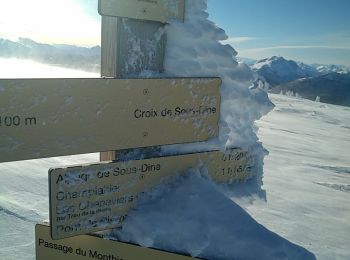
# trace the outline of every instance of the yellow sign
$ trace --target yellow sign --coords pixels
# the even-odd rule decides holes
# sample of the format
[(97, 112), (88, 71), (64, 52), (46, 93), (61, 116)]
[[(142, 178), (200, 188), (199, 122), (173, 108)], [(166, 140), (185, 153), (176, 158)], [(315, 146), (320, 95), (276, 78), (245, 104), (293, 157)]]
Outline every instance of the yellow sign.
[(253, 171), (255, 156), (239, 149), (231, 149), (225, 153), (218, 151), (156, 158), (123, 162), (104, 163), (66, 168), (52, 169), (49, 173), (50, 207), (50, 221), (52, 228), (52, 239), (59, 239), (113, 228), (121, 226), (126, 216), (137, 200), (138, 196), (149, 189), (158, 185), (166, 178), (186, 173), (188, 169), (203, 165), (207, 167), (209, 174), (214, 181), (228, 183), (242, 181), (251, 177), (255, 171)]
[(14, 161), (75, 154), (116, 150), (167, 144), (205, 141), (218, 135), (218, 124), (220, 113), (220, 88), (221, 80), (217, 78), (187, 78), (185, 79), (57, 79), (13, 79), (0, 80), (0, 162)]
[(123, 17), (144, 20), (156, 21), (165, 23), (172, 19), (184, 20), (185, 0), (99, 0), (99, 13), (104, 16), (108, 16)]
[(139, 246), (108, 240), (98, 237), (87, 235), (78, 236), (76, 237), (53, 241), (50, 236), (50, 229), (48, 226), (40, 225), (36, 225), (35, 231), (36, 241), (36, 260), (82, 260), (86, 259), (121, 260), (153, 260), (157, 259), (162, 260), (178, 260), (195, 259), (188, 256), (179, 255), (162, 251), (147, 248), (143, 248)]

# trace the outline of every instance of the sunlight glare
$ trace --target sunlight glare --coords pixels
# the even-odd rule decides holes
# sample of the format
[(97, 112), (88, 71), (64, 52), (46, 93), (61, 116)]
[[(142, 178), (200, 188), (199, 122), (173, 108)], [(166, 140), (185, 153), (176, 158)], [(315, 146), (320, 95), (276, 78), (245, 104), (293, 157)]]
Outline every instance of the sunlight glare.
[[(61, 43), (91, 46), (100, 44), (100, 22), (90, 17), (85, 14), (82, 7), (75, 2), (70, 0), (0, 0), (0, 37), (10, 39), (16, 39), (19, 37), (27, 37), (39, 42), (52, 43)], [(97, 13), (97, 5), (96, 10)]]

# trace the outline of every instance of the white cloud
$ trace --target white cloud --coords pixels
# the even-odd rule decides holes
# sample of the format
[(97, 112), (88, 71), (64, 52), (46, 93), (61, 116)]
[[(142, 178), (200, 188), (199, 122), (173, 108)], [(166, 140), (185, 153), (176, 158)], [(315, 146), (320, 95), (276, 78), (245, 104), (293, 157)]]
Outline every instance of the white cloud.
[(244, 51), (255, 52), (259, 52), (269, 50), (289, 49), (324, 49), (343, 50), (350, 50), (350, 46), (336, 46), (318, 45), (282, 45), (280, 46), (274, 46), (258, 48), (244, 49)]
[(223, 43), (226, 44), (231, 44), (233, 45), (239, 43), (250, 41), (256, 40), (258, 38), (252, 37), (231, 37), (229, 38), (226, 40), (221, 42)]
[(239, 56), (254, 59), (261, 59), (273, 56), (282, 56), (286, 58), (301, 61), (307, 63), (332, 64), (339, 64), (347, 66), (350, 66), (350, 46), (338, 45), (279, 45), (281, 46), (276, 46), (257, 48), (242, 48), (237, 50), (239, 55)]

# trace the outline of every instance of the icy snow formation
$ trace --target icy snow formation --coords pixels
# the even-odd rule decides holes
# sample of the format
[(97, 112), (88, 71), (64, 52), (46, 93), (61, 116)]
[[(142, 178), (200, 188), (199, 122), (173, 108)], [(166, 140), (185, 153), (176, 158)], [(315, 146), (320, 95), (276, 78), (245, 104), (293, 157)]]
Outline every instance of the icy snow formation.
[(145, 201), (141, 202), (137, 210), (128, 219), (122, 230), (115, 231), (114, 236), (121, 240), (135, 242), (146, 247), (154, 247), (176, 252), (180, 252), (194, 256), (212, 260), (252, 259), (264, 259), (268, 260), (279, 259), (315, 259), (312, 254), (269, 231), (259, 224), (242, 209), (228, 198), (224, 196), (220, 188), (197, 172), (193, 172), (185, 177), (181, 178), (150, 193), (144, 197)]
[(228, 147), (239, 147), (245, 149), (253, 149), (262, 155), (256, 160), (256, 175), (244, 189), (246, 194), (261, 192), (263, 156), (264, 150), (258, 140), (253, 123), (274, 108), (266, 93), (260, 88), (256, 87), (256, 75), (244, 64), (237, 62), (235, 57), (238, 53), (229, 45), (224, 45), (220, 42), (228, 38), (224, 30), (208, 19), (207, 0), (186, 0), (185, 22), (173, 21), (166, 27), (167, 37), (167, 48), (165, 58), (165, 72), (167, 77), (220, 77), (223, 82), (221, 89), (221, 116), (219, 137), (208, 142), (183, 145), (171, 145), (162, 148), (164, 154), (171, 154), (212, 150), (217, 149), (224, 150)]
[[(253, 85), (255, 79), (254, 74), (246, 65), (235, 62), (236, 51), (229, 45), (223, 45), (219, 42), (228, 38), (225, 32), (208, 19), (207, 6), (207, 0), (187, 0), (186, 3), (185, 23), (174, 21), (166, 28), (167, 34), (167, 48), (165, 60), (165, 71), (168, 76), (189, 77), (219, 77), (223, 80), (222, 89), (222, 94), (221, 121), (220, 126), (221, 130), (220, 137), (210, 144), (205, 144), (206, 148), (201, 148), (204, 150), (208, 149), (208, 145), (212, 148), (222, 148), (235, 146), (248, 147), (255, 144), (258, 139), (253, 128), (254, 122), (270, 111), (273, 106), (265, 92), (257, 88), (248, 88)], [(190, 145), (192, 149), (194, 145)]]

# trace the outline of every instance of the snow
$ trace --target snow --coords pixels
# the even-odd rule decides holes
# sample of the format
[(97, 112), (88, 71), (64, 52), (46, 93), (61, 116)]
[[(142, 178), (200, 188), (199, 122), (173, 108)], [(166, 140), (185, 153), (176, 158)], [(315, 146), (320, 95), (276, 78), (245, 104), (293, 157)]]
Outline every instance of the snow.
[[(229, 45), (223, 45), (220, 42), (228, 38), (224, 30), (208, 19), (207, 6), (206, 0), (186, 1), (186, 6), (185, 23), (174, 21), (166, 28), (167, 34), (167, 50), (165, 60), (165, 70), (168, 76), (220, 77), (223, 81), (221, 93), (222, 98), (221, 119), (221, 134), (219, 138), (218, 146), (247, 146), (255, 144), (257, 138), (252, 128), (253, 122), (272, 109), (272, 105), (269, 101), (265, 92), (259, 89), (251, 90), (249, 88), (253, 83), (255, 79), (254, 73), (244, 64), (237, 63), (236, 58), (237, 52)], [(240, 109), (243, 107), (247, 109)]]
[[(213, 150), (219, 149), (224, 150), (228, 147), (239, 147), (245, 149), (253, 147), (261, 154), (263, 153), (262, 146), (257, 142), (257, 138), (254, 126), (254, 122), (270, 111), (273, 107), (266, 94), (261, 88), (250, 88), (256, 80), (256, 76), (247, 65), (237, 62), (236, 59), (237, 52), (229, 45), (224, 45), (220, 42), (228, 38), (224, 30), (220, 28), (213, 22), (208, 20), (207, 5), (207, 0), (186, 1), (185, 16), (185, 22), (171, 21), (165, 30), (167, 34), (167, 44), (164, 67), (166, 76), (171, 77), (219, 77), (222, 79), (221, 94), (221, 107), (220, 130), (219, 136), (207, 142), (195, 144), (166, 146), (162, 148), (162, 152), (168, 154), (173, 154)], [(261, 192), (260, 185), (263, 171), (259, 170), (256, 174), (255, 183), (257, 183), (254, 192), (258, 194)], [(257, 161), (257, 169), (261, 169), (263, 157), (262, 155)]]
[(49, 219), (48, 184), (48, 170), (53, 167), (75, 164), (80, 164), (98, 161), (99, 154), (92, 154), (88, 155), (83, 155), (46, 159), (25, 161), (21, 162), (5, 163), (0, 164), (0, 260), (24, 259), (28, 260), (35, 259), (34, 255), (35, 253), (34, 230), (35, 224), (40, 223)]
[[(258, 122), (260, 139), (271, 154), (265, 159), (264, 176), (264, 188), (267, 192), (267, 202), (258, 202), (253, 205), (246, 205), (247, 211), (262, 224), (271, 230), (277, 232), (284, 237), (293, 242), (304, 246), (315, 254), (318, 259), (350, 259), (350, 251), (349, 247), (350, 239), (350, 195), (349, 191), (350, 179), (350, 109), (346, 107), (324, 104), (297, 98), (278, 95), (270, 95), (277, 108), (271, 113)], [(246, 203), (240, 203), (243, 207)]]
[(319, 73), (324, 74), (332, 73), (337, 72), (335, 73), (345, 74), (350, 72), (350, 69), (348, 67), (340, 65), (316, 65), (318, 64), (314, 65), (314, 66)]
[(273, 57), (266, 59), (261, 60), (256, 62), (255, 64), (251, 66), (252, 70), (256, 71), (260, 76), (265, 78), (268, 83), (273, 86), (299, 79), (309, 77), (315, 75), (309, 69), (305, 69), (305, 65), (301, 67), (295, 61), (291, 60), (287, 60), (282, 57), (273, 56)]
[(141, 202), (137, 208), (127, 219), (122, 229), (108, 235), (123, 241), (135, 243), (147, 247), (157, 248), (175, 252), (179, 252), (206, 259), (280, 259), (314, 259), (313, 255), (302, 248), (292, 244), (260, 225), (241, 208), (230, 199), (226, 197), (220, 187), (214, 185), (212, 181), (202, 176), (200, 172), (194, 172), (183, 178), (180, 178), (146, 195), (143, 203)]
[(12, 58), (13, 59), (4, 58), (0, 58), (0, 78), (55, 78), (59, 77), (70, 78), (90, 78), (99, 77), (99, 75), (95, 73), (91, 73), (79, 70), (70, 69), (54, 66), (50, 66), (30, 60), (23, 60)]

